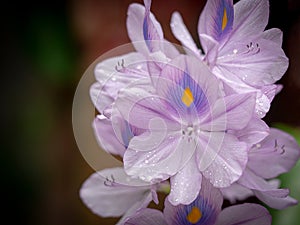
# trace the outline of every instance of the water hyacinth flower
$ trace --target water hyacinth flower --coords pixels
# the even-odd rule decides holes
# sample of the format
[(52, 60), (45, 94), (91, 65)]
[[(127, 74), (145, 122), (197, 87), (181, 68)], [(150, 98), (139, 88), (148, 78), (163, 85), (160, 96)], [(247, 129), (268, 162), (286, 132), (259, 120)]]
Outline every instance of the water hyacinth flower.
[(255, 145), (250, 149), (247, 166), (239, 180), (231, 187), (223, 189), (222, 191), (225, 197), (229, 199), (231, 202), (235, 202), (237, 199), (242, 200), (254, 194), (259, 199), (271, 207), (277, 209), (282, 209), (297, 204), (297, 200), (290, 198), (288, 189), (278, 189), (280, 184), (278, 180), (272, 179), (279, 175), (288, 172), (296, 163), (300, 157), (300, 148), (294, 138), (290, 135), (284, 132), (274, 128), (271, 128), (270, 135), (260, 142)]
[(193, 224), (198, 225), (234, 225), (238, 224), (249, 225), (271, 225), (271, 216), (265, 208), (257, 204), (247, 204), (247, 203), (239, 205), (231, 206), (221, 210), (223, 199), (221, 192), (215, 188), (207, 181), (203, 179), (201, 190), (195, 201), (188, 205), (182, 205), (174, 206), (169, 203), (167, 199), (165, 201), (165, 207), (163, 212), (153, 209), (143, 209), (139, 211), (125, 222), (125, 225), (189, 225)]
[(84, 183), (80, 191), (80, 196), (83, 202), (96, 214), (103, 217), (122, 217), (118, 223), (118, 225), (123, 224), (126, 219), (142, 208), (146, 208), (152, 200), (158, 205), (158, 201), (156, 191), (165, 184), (158, 184), (152, 185), (148, 183), (128, 176), (124, 172), (123, 168), (111, 168), (96, 172), (89, 177)]
[(243, 93), (257, 91), (257, 101), (256, 110), (259, 116), (263, 117), (270, 108), (270, 104), (278, 88), (273, 84), (280, 79), (287, 69), (288, 65), (288, 60), (281, 47), (282, 41), (282, 32), (275, 28), (264, 31), (268, 22), (269, 12), (269, 4), (268, 0), (242, 0), (233, 5), (233, 0), (209, 0), (206, 4), (199, 18), (198, 27), (198, 32), (204, 55), (202, 54), (193, 41), (186, 28), (179, 13), (174, 13), (172, 17), (171, 27), (174, 34), (181, 43), (192, 51), (197, 56), (208, 64), (215, 75), (223, 81), (228, 92)]
[[(171, 24), (173, 33), (186, 49), (186, 54), (182, 55), (173, 45), (164, 38), (162, 27), (150, 11), (151, 0), (144, 0), (144, 5), (133, 3), (128, 8), (126, 24), (129, 37), (136, 51), (104, 60), (96, 65), (95, 70), (96, 83), (91, 86), (90, 95), (98, 114), (93, 123), (96, 138), (100, 146), (107, 152), (122, 160), (125, 168), (115, 168), (103, 170), (95, 173), (85, 181), (80, 191), (80, 195), (84, 203), (96, 214), (103, 217), (121, 217), (118, 225), (144, 225), (148, 224), (165, 225), (187, 224), (224, 225), (244, 224), (249, 225), (266, 225), (271, 223), (271, 217), (265, 208), (256, 204), (244, 204), (232, 206), (222, 209), (223, 198), (229, 199), (232, 203), (253, 195), (271, 207), (279, 209), (296, 204), (296, 200), (290, 197), (288, 189), (279, 189), (279, 182), (275, 179), (279, 174), (289, 171), (299, 158), (300, 149), (293, 138), (285, 133), (275, 129), (270, 129), (261, 118), (268, 112), (272, 100), (282, 87), (274, 84), (286, 71), (289, 62), (281, 48), (282, 32), (278, 29), (264, 30), (268, 22), (269, 10), (268, 0), (241, 0), (233, 6), (233, 0), (208, 0), (199, 20), (198, 32), (203, 52), (197, 47), (178, 13), (173, 14)], [(151, 201), (158, 203), (157, 193), (167, 184), (170, 190), (165, 200), (163, 213), (157, 210), (146, 208)]]
[[(253, 116), (255, 104), (255, 97), (251, 93), (225, 96), (220, 88), (220, 83), (211, 73), (204, 63), (200, 63), (192, 57), (186, 56), (180, 56), (172, 61), (163, 68), (159, 77), (152, 77), (155, 85), (151, 86), (141, 80), (121, 90), (115, 102), (113, 110), (117, 111), (131, 126), (146, 130), (141, 135), (135, 136), (131, 139), (123, 159), (125, 171), (128, 175), (138, 177), (143, 180), (150, 182), (171, 178), (171, 193), (168, 199), (174, 204), (188, 204), (194, 200), (198, 194), (201, 184), (202, 174), (217, 187), (225, 187), (236, 181), (241, 175), (247, 163), (247, 157), (248, 145), (240, 140), (229, 131), (241, 130), (247, 126)], [(236, 115), (243, 115), (242, 119)]]

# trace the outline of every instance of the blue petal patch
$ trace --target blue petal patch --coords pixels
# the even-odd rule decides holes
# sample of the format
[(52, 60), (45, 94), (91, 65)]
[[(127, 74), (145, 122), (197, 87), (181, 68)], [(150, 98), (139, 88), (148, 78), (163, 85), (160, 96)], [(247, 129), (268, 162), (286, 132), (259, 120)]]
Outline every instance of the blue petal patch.
[[(189, 205), (181, 205), (177, 207), (176, 214), (176, 219), (178, 222), (178, 224), (185, 225), (214, 225), (217, 218), (217, 212), (205, 199), (200, 196), (198, 196), (194, 202), (193, 202)], [(191, 214), (195, 214), (193, 215), (191, 217)]]
[(193, 78), (189, 75), (187, 71), (184, 71), (181, 78), (177, 81), (176, 82), (169, 91), (169, 95), (173, 106), (179, 111), (181, 115), (190, 115), (193, 113), (200, 114), (204, 112), (208, 109), (209, 104), (205, 94), (202, 89)]
[(215, 21), (215, 27), (216, 33), (217, 31), (216, 37), (218, 41), (222, 40), (232, 29), (234, 16), (234, 11), (233, 4), (232, 0), (220, 0), (219, 3), (216, 13), (217, 13)]

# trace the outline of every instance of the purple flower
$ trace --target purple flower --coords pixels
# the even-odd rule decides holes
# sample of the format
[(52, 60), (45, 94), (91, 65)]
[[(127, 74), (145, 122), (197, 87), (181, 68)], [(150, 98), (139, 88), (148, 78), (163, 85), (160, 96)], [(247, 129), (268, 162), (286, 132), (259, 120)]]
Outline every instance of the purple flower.
[(113, 168), (100, 171), (93, 174), (84, 182), (80, 191), (80, 196), (83, 202), (96, 214), (102, 217), (122, 217), (118, 224), (123, 224), (125, 219), (134, 214), (140, 209), (146, 207), (152, 200), (156, 203), (158, 203), (156, 191), (162, 184), (152, 185), (146, 182), (136, 179), (134, 179), (125, 174), (123, 168)]
[(281, 47), (282, 39), (282, 32), (275, 28), (264, 31), (268, 21), (269, 13), (269, 5), (268, 0), (241, 0), (233, 6), (233, 0), (209, 0), (206, 5), (200, 16), (198, 26), (198, 33), (205, 56), (199, 51), (188, 32), (178, 12), (174, 13), (172, 17), (171, 27), (174, 34), (181, 43), (197, 56), (208, 64), (215, 75), (221, 79), (227, 87), (226, 91), (238, 93), (252, 92), (257, 91), (257, 101), (256, 110), (259, 116), (262, 118), (269, 109), (272, 100), (276, 92), (277, 87), (273, 84), (280, 79), (287, 69), (288, 65), (288, 61)]
[[(286, 189), (278, 189), (279, 185), (279, 181), (272, 178), (274, 178), (281, 174), (289, 171), (297, 162), (300, 156), (300, 148), (294, 138), (285, 132), (272, 128), (269, 136), (259, 143), (253, 146), (249, 152), (249, 159), (245, 170), (237, 183), (230, 187), (222, 190), (224, 195), (233, 202), (237, 199), (243, 199), (254, 194), (262, 201), (272, 207), (277, 209), (281, 209), (297, 204), (296, 200), (288, 196), (290, 190)], [(273, 179), (268, 181), (265, 179)]]
[(191, 204), (174, 206), (169, 203), (167, 199), (165, 201), (165, 207), (163, 212), (153, 209), (142, 209), (126, 221), (124, 225), (188, 225), (192, 224), (199, 225), (233, 225), (237, 224), (250, 225), (267, 225), (271, 224), (271, 216), (265, 208), (256, 204), (244, 204), (232, 206), (221, 210), (223, 199), (221, 192), (204, 179), (202, 183), (201, 191), (195, 200)]
[[(140, 80), (121, 90), (115, 103), (112, 115), (117, 112), (132, 126), (146, 130), (141, 135), (133, 136), (124, 155), (124, 165), (127, 175), (138, 177), (143, 180), (153, 182), (160, 180), (165, 180), (171, 177), (171, 191), (169, 199), (175, 205), (180, 203), (187, 204), (191, 203), (198, 195), (203, 175), (217, 187), (225, 187), (236, 181), (241, 175), (246, 165), (248, 146), (245, 142), (239, 140), (233, 133), (246, 127), (253, 116), (255, 104), (255, 97), (251, 93), (245, 94), (236, 94), (224, 97), (219, 82), (209, 70), (206, 65), (189, 56), (180, 56), (165, 65), (158, 77), (152, 77), (153, 86), (149, 86), (147, 81)], [(259, 126), (257, 132), (261, 131)]]

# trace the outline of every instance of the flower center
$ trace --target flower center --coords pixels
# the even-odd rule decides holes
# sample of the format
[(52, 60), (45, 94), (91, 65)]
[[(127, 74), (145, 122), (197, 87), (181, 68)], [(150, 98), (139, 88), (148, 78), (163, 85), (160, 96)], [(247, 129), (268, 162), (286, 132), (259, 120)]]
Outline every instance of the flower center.
[(189, 222), (193, 224), (195, 224), (201, 219), (202, 215), (202, 213), (199, 208), (194, 206), (187, 216), (188, 217), (186, 217)]

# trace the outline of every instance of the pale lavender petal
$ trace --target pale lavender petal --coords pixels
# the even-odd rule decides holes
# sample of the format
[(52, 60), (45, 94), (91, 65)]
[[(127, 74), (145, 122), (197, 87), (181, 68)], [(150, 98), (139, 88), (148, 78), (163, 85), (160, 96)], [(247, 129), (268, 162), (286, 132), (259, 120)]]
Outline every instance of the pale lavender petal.
[(175, 175), (170, 179), (171, 187), (171, 191), (168, 197), (169, 202), (174, 205), (183, 204), (189, 204), (193, 202), (195, 200), (199, 193), (201, 187), (202, 177), (201, 173), (198, 169), (196, 162), (195, 157), (192, 157), (186, 165)]
[(209, 67), (213, 69), (216, 63), (218, 54), (219, 52), (219, 42), (218, 42), (214, 39), (208, 35), (204, 34), (200, 34), (199, 37), (201, 41), (202, 47), (205, 54), (203, 58), (203, 59), (207, 64)]
[(116, 225), (124, 225), (125, 220), (126, 221), (138, 212), (144, 209), (146, 209), (149, 204), (149, 201), (150, 203), (152, 199), (153, 201), (151, 194), (150, 194), (141, 201), (139, 201), (130, 206), (123, 216), (121, 218)]
[(270, 214), (267, 209), (260, 205), (256, 204), (245, 203), (245, 204), (236, 205), (234, 206), (228, 207), (222, 210), (219, 216), (215, 225), (235, 225), (239, 224), (244, 225), (271, 225), (272, 218)]
[[(116, 111), (122, 115), (122, 117), (132, 125), (138, 128), (148, 130), (151, 122), (155, 119), (160, 120), (163, 126), (158, 129), (164, 132), (167, 127), (169, 131), (170, 130), (177, 130), (181, 127), (176, 121), (176, 119), (180, 118), (177, 110), (172, 107), (166, 100), (154, 94), (155, 91), (149, 83), (147, 79), (145, 80), (140, 80), (137, 82), (133, 83), (125, 89), (119, 92), (119, 96), (115, 103), (113, 113)], [(168, 110), (169, 114), (165, 114), (166, 110)], [(166, 108), (167, 105), (170, 108)]]
[[(103, 217), (117, 217), (122, 215), (128, 211), (131, 206), (135, 205), (137, 208), (144, 207), (150, 202), (149, 196), (151, 197), (150, 187), (148, 183), (132, 178), (125, 174), (123, 168), (114, 168), (110, 169), (106, 169), (95, 173), (88, 178), (84, 183), (81, 188), (80, 192), (80, 196), (83, 202), (96, 214)], [(145, 202), (146, 198), (148, 200)]]
[(280, 48), (282, 44), (283, 34), (281, 30), (277, 28), (273, 28), (268, 30), (267, 30), (263, 32), (262, 37), (262, 38), (273, 41), (274, 42), (280, 46)]
[(253, 117), (245, 128), (241, 130), (234, 132), (236, 136), (240, 141), (245, 142), (250, 146), (251, 146), (261, 141), (267, 136), (269, 135), (269, 128), (267, 124), (262, 120), (258, 118), (254, 117)]
[(272, 196), (267, 193), (259, 191), (255, 191), (254, 189), (254, 192), (257, 198), (269, 206), (275, 209), (281, 210), (291, 206), (297, 205), (298, 203), (299, 202), (295, 199), (289, 196), (283, 197), (284, 198), (279, 198)]
[(257, 190), (265, 193), (266, 194), (275, 198), (284, 198), (288, 196), (289, 192), (289, 190), (287, 189), (278, 189), (272, 182), (268, 182), (262, 178), (258, 176), (252, 171), (247, 168), (244, 172), (243, 174), (237, 182), (247, 188), (252, 189), (253, 191)]
[(229, 200), (231, 204), (235, 204), (238, 200), (239, 201), (245, 200), (245, 199), (254, 195), (253, 191), (252, 191), (249, 189), (242, 186), (237, 183), (233, 183), (233, 184), (226, 188), (221, 188), (222, 195), (223, 195), (225, 199)]
[[(203, 121), (202, 124), (201, 129), (209, 131), (239, 130), (245, 128), (253, 116), (255, 104), (255, 95), (252, 93), (248, 93), (244, 94), (235, 94), (221, 98), (215, 103), (210, 113), (210, 117), (206, 118), (206, 121)], [(242, 117), (239, 115), (243, 115)]]
[(131, 82), (137, 79), (149, 76), (147, 70), (147, 63), (145, 58), (139, 53), (129, 53), (127, 54), (110, 58), (102, 61), (96, 65), (94, 71), (95, 77), (97, 82), (92, 85), (90, 90), (90, 94), (92, 101), (96, 107), (98, 111), (102, 113), (106, 107), (109, 107), (116, 98), (120, 89), (126, 86)]
[(103, 113), (103, 111), (107, 108), (111, 106), (115, 99), (115, 96), (112, 96), (107, 92), (103, 90), (103, 84), (102, 86), (99, 82), (95, 82), (90, 88), (90, 96), (93, 104), (98, 111), (98, 112)]
[(236, 40), (261, 33), (265, 28), (268, 22), (269, 14), (269, 0), (242, 0), (234, 4), (234, 11), (233, 30), (231, 34), (231, 38)]
[(288, 67), (288, 60), (283, 51), (281, 47), (274, 42), (260, 38), (245, 38), (241, 40), (236, 40), (231, 44), (227, 44), (220, 50), (218, 60), (216, 65), (222, 73), (218, 76), (235, 76), (239, 77), (242, 81), (252, 86), (256, 87), (260, 87), (264, 85), (272, 84), (281, 78), (286, 71)]
[[(194, 152), (196, 147), (196, 143), (187, 139), (181, 138), (181, 132), (177, 131), (179, 132), (168, 133), (163, 142), (156, 146), (156, 148), (150, 151), (140, 151), (132, 150), (130, 145), (125, 153), (124, 158), (124, 165), (126, 173), (132, 176), (137, 177), (143, 180), (152, 182), (164, 180), (174, 175), (183, 168), (192, 156)], [(136, 150), (139, 147), (135, 146)]]
[[(195, 117), (195, 113), (202, 117), (208, 112), (211, 106), (221, 94), (220, 88), (219, 87), (220, 83), (209, 70), (209, 68), (203, 63), (194, 57), (190, 56), (180, 56), (169, 62), (169, 64), (164, 67), (157, 83), (156, 89), (158, 94), (169, 101), (172, 106), (177, 109), (181, 116), (193, 114)], [(188, 97), (186, 102), (183, 97)]]
[[(200, 57), (200, 53), (201, 54), (199, 49), (196, 45), (192, 37), (184, 23), (182, 18), (180, 14), (178, 12), (174, 12), (172, 15), (171, 22), (171, 28), (174, 35), (181, 43), (182, 45), (192, 51), (196, 56)], [(187, 51), (188, 54), (191, 51)]]
[(167, 224), (171, 225), (194, 224), (198, 224), (213, 225), (215, 222), (220, 211), (221, 211), (221, 207), (223, 202), (223, 198), (221, 192), (217, 189), (212, 186), (204, 177), (201, 185), (201, 190), (197, 198), (189, 205), (185, 205), (181, 204), (177, 206), (172, 205), (166, 197), (165, 203), (164, 214)]
[(139, 211), (134, 215), (127, 220), (124, 225), (168, 225), (165, 220), (162, 212), (158, 210), (149, 208), (147, 208)]
[[(216, 187), (227, 187), (234, 182), (239, 179), (242, 173), (246, 166), (247, 160), (247, 147), (246, 143), (238, 141), (236, 137), (227, 133), (223, 134), (222, 146), (216, 148), (220, 148), (220, 150), (210, 165), (203, 171), (203, 175)], [(198, 157), (198, 162), (201, 162), (201, 154)], [(197, 148), (197, 154), (200, 152)], [(212, 144), (212, 149), (214, 147)], [(210, 151), (215, 151), (214, 149)]]
[[(292, 136), (287, 133), (277, 129), (271, 127), (270, 131), (270, 135), (261, 142), (253, 146), (249, 153), (249, 161), (247, 166), (252, 170), (258, 175), (265, 178), (273, 178), (283, 173), (287, 172), (295, 165), (298, 160), (300, 156), (300, 148), (296, 141)], [(271, 163), (265, 163), (267, 162), (273, 162)]]
[(211, 0), (206, 2), (206, 4), (200, 16), (198, 24), (198, 33), (201, 34), (206, 34), (214, 38), (215, 40), (220, 41), (225, 40), (225, 39), (230, 32), (231, 32), (234, 21), (233, 22), (234, 17), (233, 6), (233, 1), (231, 0)]
[(129, 37), (137, 50), (138, 51), (144, 54), (148, 54), (149, 52), (148, 46), (144, 40), (148, 40), (148, 35), (152, 34), (151, 38), (153, 38), (149, 40), (163, 40), (163, 32), (161, 26), (152, 13), (151, 14), (149, 10), (146, 15), (146, 12), (145, 7), (139, 4), (134, 3), (129, 6), (127, 14), (127, 29)]
[[(128, 145), (127, 140), (123, 140), (117, 137), (114, 128), (113, 128), (111, 120), (102, 115), (98, 115), (95, 119), (93, 123), (94, 132), (98, 143), (105, 151), (111, 154), (116, 155), (123, 157), (125, 151)], [(129, 136), (133, 136), (130, 132), (130, 130), (124, 130), (125, 134)], [(121, 119), (118, 121), (122, 123)], [(124, 124), (126, 122), (124, 121), (123, 121)]]

